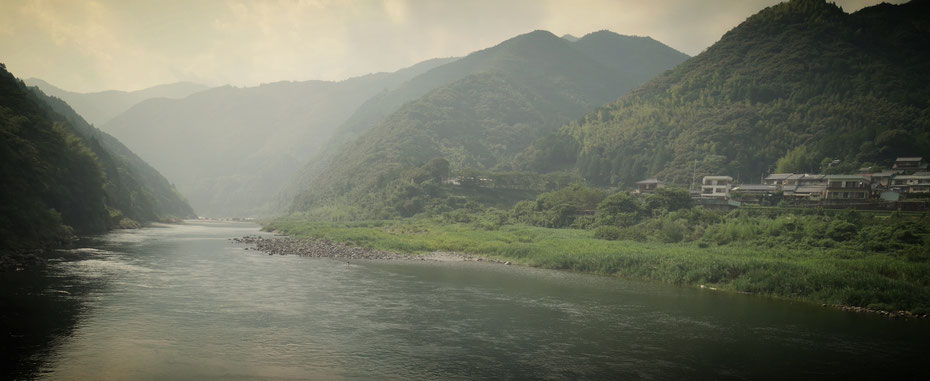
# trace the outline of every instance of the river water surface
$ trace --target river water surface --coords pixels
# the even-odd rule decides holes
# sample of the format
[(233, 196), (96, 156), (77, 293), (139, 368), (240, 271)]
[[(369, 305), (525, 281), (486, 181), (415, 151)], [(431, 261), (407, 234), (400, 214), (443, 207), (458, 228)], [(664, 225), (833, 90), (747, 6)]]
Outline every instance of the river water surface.
[(18, 357), (9, 373), (19, 377), (55, 380), (142, 379), (236, 380), (248, 379), (738, 379), (930, 377), (930, 324), (925, 321), (891, 320), (800, 303), (597, 276), (473, 262), (360, 261), (349, 264), (337, 260), (264, 255), (227, 239), (261, 232), (249, 223), (192, 222), (110, 233), (84, 248), (65, 252), (45, 272), (7, 274), (2, 279), (4, 306), (19, 311), (10, 334)]

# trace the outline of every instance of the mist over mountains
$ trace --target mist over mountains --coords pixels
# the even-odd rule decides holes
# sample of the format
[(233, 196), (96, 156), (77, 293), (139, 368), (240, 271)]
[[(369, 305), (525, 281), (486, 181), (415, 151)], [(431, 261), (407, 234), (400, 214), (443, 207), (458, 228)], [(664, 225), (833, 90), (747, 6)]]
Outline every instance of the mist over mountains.
[[(334, 203), (341, 205), (366, 205), (378, 210), (384, 209), (403, 193), (398, 187), (407, 180), (404, 172), (423, 165), (433, 158), (443, 158), (449, 162), (452, 170), (509, 168), (510, 160), (535, 140), (595, 106), (616, 98), (635, 86), (683, 61), (687, 56), (648, 38), (623, 36), (605, 31), (590, 34), (574, 43), (545, 31), (535, 31), (509, 40), (428, 72), (412, 80), (394, 92), (385, 94), (359, 109), (363, 114), (367, 109), (412, 98), (432, 87), (436, 88), (411, 101), (367, 129), (348, 123), (345, 129), (366, 131), (325, 160), (329, 164), (310, 163), (317, 171), (306, 170), (301, 173), (306, 188), (298, 196), (293, 206), (295, 210), (306, 210)], [(421, 211), (421, 206), (406, 207), (404, 215)]]
[(119, 91), (113, 90), (90, 93), (79, 93), (61, 89), (43, 80), (36, 78), (24, 79), (25, 85), (38, 87), (44, 93), (62, 100), (77, 111), (87, 122), (98, 127), (141, 101), (154, 98), (163, 98), (178, 99), (208, 89), (209, 87), (189, 82), (182, 82), (160, 85), (136, 91)]
[[(460, 59), (433, 59), (394, 73), (379, 73), (337, 82), (315, 81), (273, 83), (251, 88), (220, 87), (201, 91), (179, 99), (155, 97), (139, 102), (99, 127), (122, 141), (169, 178), (188, 199), (199, 215), (237, 217), (267, 213), (276, 205), (285, 205), (342, 152), (340, 148), (363, 136), (411, 102), (432, 103), (425, 95), (456, 82), (464, 81), (460, 88), (475, 86), (471, 94), (456, 94), (465, 102), (500, 98), (495, 110), (485, 110), (488, 118), (503, 107), (517, 107), (516, 115), (492, 123), (504, 123), (496, 129), (502, 132), (516, 123), (524, 130), (505, 132), (508, 148), (494, 152), (487, 151), (492, 136), (468, 149), (486, 151), (455, 165), (455, 169), (480, 162), (480, 168), (490, 168), (526, 147), (535, 137), (583, 114), (586, 110), (622, 95), (626, 91), (684, 60), (687, 56), (649, 38), (622, 36), (606, 31), (591, 34), (575, 42), (559, 38), (547, 32), (539, 31), (518, 37)], [(488, 127), (484, 117), (473, 114), (454, 122)], [(460, 143), (483, 132), (478, 129), (458, 137)], [(510, 104), (511, 96), (517, 96), (524, 105)], [(456, 107), (455, 102), (441, 107)]]
[(101, 127), (132, 147), (143, 158), (168, 176), (188, 199), (199, 214), (208, 216), (235, 217), (254, 215), (280, 188), (287, 179), (326, 142), (332, 130), (341, 125), (362, 102), (448, 60), (439, 58), (392, 73), (379, 73), (337, 82), (317, 81), (295, 82), (281, 82), (246, 88), (220, 87), (201, 92), (183, 99), (152, 99), (139, 103)]
[[(429, 200), (449, 196), (424, 188), (418, 173), (434, 158), (447, 162), (450, 177), (472, 172), (533, 174), (564, 173), (592, 185), (628, 187), (642, 178), (657, 176), (670, 183), (687, 184), (695, 174), (727, 173), (739, 178), (756, 178), (773, 170), (777, 160), (804, 152), (806, 165), (825, 158), (842, 160), (843, 168), (886, 163), (897, 153), (929, 155), (927, 111), (927, 23), (919, 16), (927, 12), (927, 2), (869, 7), (851, 14), (821, 0), (794, 0), (765, 9), (745, 21), (693, 59), (649, 37), (630, 37), (603, 30), (580, 37), (533, 31), (463, 57), (430, 60), (393, 73), (379, 73), (338, 81), (279, 82), (244, 88), (226, 86), (209, 89), (184, 82), (133, 92), (70, 93), (35, 79), (30, 81), (74, 105), (76, 112), (102, 122), (99, 127), (117, 138), (170, 180), (201, 216), (238, 217), (350, 207), (357, 215), (386, 216), (422, 213)], [(420, 200), (399, 208), (401, 200)]]

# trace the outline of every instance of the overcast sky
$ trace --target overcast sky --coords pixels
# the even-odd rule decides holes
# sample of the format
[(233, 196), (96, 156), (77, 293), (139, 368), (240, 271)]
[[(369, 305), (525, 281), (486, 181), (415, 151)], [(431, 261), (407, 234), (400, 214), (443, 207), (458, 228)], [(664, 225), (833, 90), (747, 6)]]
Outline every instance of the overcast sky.
[[(0, 5), (0, 60), (18, 78), (39, 77), (67, 90), (86, 92), (110, 89), (133, 90), (164, 83), (190, 81), (211, 85), (250, 86), (274, 81), (319, 79), (337, 80), (378, 71), (393, 71), (433, 57), (461, 56), (536, 29), (546, 29), (558, 35), (569, 33), (578, 36), (603, 29), (629, 35), (649, 36), (692, 56), (701, 52), (744, 19), (779, 0), (358, 0), (154, 0), (148, 1), (126, 0), (1, 0)], [(880, 2), (876, 0), (837, 0), (847, 13)]]

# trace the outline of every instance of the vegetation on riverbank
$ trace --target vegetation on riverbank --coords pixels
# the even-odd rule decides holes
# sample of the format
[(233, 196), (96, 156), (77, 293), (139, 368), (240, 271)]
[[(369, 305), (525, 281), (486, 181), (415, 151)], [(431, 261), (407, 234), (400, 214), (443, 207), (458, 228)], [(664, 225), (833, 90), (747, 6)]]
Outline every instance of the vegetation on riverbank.
[(477, 254), (530, 266), (654, 280), (687, 286), (704, 285), (726, 290), (890, 311), (905, 310), (920, 314), (930, 313), (930, 230), (930, 217), (918, 215), (861, 213), (854, 211), (797, 210), (770, 208), (719, 212), (691, 206), (686, 192), (670, 190), (649, 197), (622, 192), (608, 196), (604, 190), (575, 186), (541, 195), (534, 201), (523, 201), (510, 210), (468, 206), (446, 213), (396, 220), (341, 222), (318, 222), (299, 217), (282, 218), (266, 223), (265, 228), (294, 236), (328, 240), (380, 250), (417, 253), (444, 251)]
[(88, 124), (64, 102), (27, 87), (0, 64), (0, 179), (0, 263), (0, 269), (18, 268), (35, 262), (33, 254), (42, 249), (58, 247), (72, 240), (75, 235), (100, 233), (109, 229), (135, 227), (143, 223), (195, 216), (190, 207), (165, 178), (114, 138)]

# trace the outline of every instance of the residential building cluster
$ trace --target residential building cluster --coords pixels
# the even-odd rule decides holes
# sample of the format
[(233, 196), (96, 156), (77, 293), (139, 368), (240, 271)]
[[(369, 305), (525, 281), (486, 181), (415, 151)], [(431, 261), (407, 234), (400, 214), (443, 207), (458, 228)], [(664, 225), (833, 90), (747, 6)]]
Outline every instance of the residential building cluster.
[[(731, 176), (706, 176), (702, 178), (700, 190), (693, 193), (693, 197), (726, 200), (737, 198), (741, 201), (757, 201), (764, 197), (780, 194), (783, 199), (793, 200), (874, 200), (897, 201), (909, 194), (930, 193), (930, 172), (927, 165), (921, 157), (898, 157), (891, 170), (871, 173), (864, 169), (858, 174), (848, 174), (836, 175), (781, 173), (772, 174), (764, 178), (761, 184), (736, 184)], [(665, 184), (655, 178), (636, 182), (638, 193), (651, 193)]]

